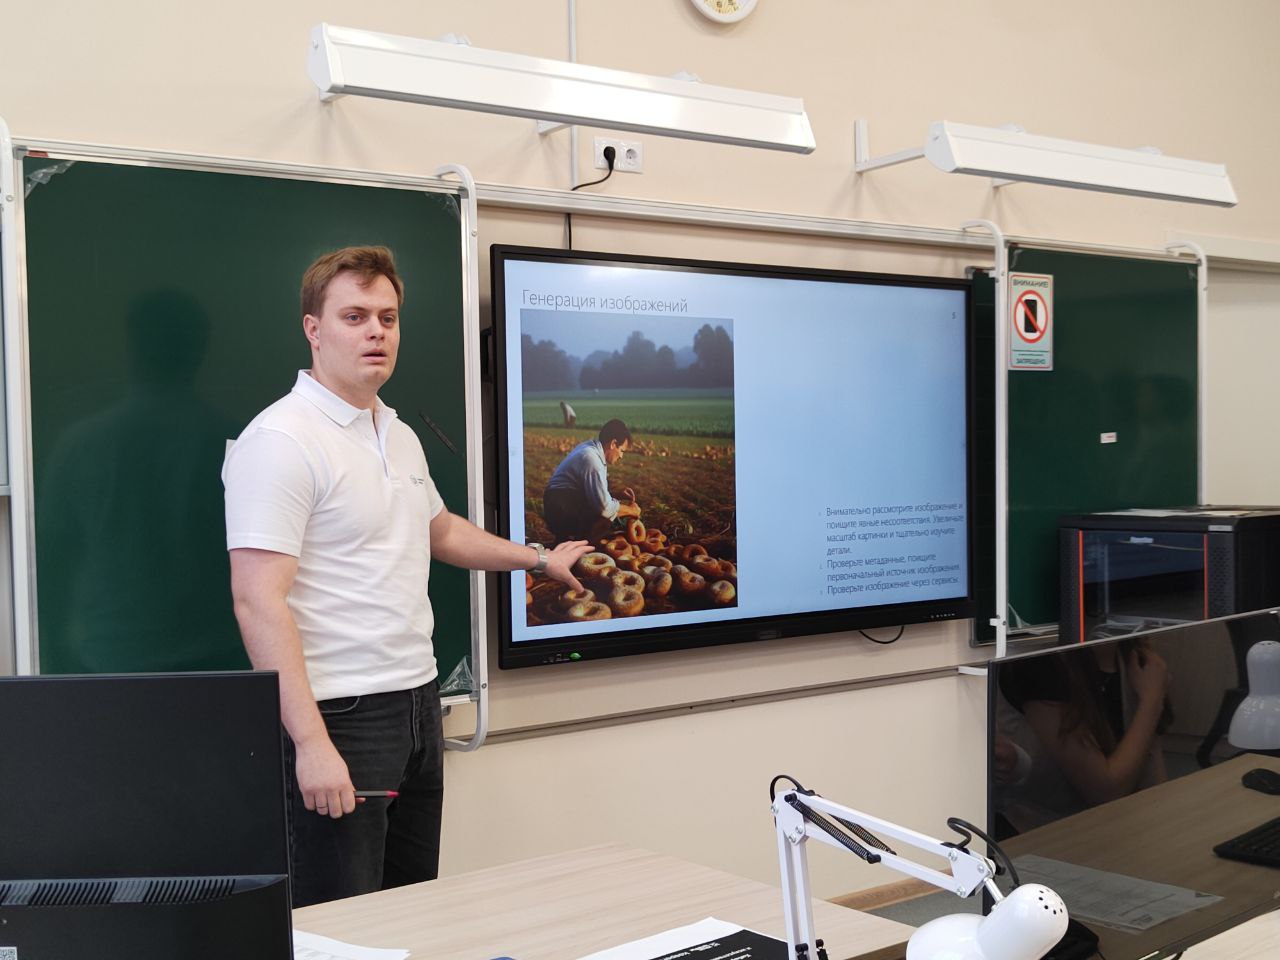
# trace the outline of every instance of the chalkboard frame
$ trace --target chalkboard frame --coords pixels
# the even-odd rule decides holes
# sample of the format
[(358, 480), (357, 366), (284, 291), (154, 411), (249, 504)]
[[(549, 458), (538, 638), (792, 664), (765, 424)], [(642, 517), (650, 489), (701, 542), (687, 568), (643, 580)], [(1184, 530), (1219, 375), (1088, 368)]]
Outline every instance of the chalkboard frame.
[[(443, 166), (429, 177), (53, 141), (5, 138), (1, 144), (0, 189), (7, 206), (0, 280), (3, 284), (3, 320), (7, 473), (11, 529), (14, 649), (17, 674), (39, 673), (34, 492), (32, 459), (31, 377), (28, 335), (29, 325), (23, 168), (26, 158), (163, 168), (176, 170), (454, 195), (458, 204), (462, 303), (467, 505), (467, 518), (483, 527), (483, 452), (481, 418), (476, 186), (465, 166)], [(483, 720), (487, 705), (485, 574), (473, 570), (469, 576), (472, 690), (441, 698), (446, 706), (478, 702), (477, 734), (473, 741), (451, 740), (452, 747), (471, 750), (484, 739)]]

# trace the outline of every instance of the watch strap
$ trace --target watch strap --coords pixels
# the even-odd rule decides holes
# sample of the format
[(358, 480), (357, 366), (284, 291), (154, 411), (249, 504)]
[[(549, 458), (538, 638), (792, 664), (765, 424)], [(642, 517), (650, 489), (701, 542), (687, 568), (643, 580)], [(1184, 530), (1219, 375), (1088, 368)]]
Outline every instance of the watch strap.
[(548, 554), (545, 546), (540, 543), (531, 543), (530, 546), (534, 548), (537, 554), (537, 560), (534, 566), (530, 568), (530, 572), (535, 575), (540, 575), (546, 570), (548, 563)]

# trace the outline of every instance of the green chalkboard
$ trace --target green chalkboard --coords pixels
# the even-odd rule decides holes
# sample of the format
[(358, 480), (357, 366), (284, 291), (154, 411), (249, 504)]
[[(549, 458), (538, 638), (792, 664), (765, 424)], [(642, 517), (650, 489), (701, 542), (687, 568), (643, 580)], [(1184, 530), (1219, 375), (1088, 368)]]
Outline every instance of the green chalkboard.
[[(230, 603), (220, 470), (226, 445), (257, 412), (287, 392), (310, 357), (301, 329), (297, 286), (307, 265), (322, 252), (350, 244), (382, 243), (393, 249), (406, 284), (399, 366), (381, 395), (418, 434), (448, 508), (467, 514), (462, 244), (457, 197), (451, 193), (101, 162), (64, 163), (27, 157), (24, 167), (28, 325), (40, 670), (49, 673), (224, 669), (247, 666)], [(436, 644), (442, 681), (471, 656), (469, 581), (466, 572), (436, 565), (430, 579), (437, 619)], [(458, 447), (455, 454), (423, 422), (423, 413)]]
[[(1044, 624), (1058, 621), (1058, 518), (1065, 514), (1140, 507), (1164, 507), (1192, 504), (1197, 500), (1197, 317), (1196, 268), (1183, 263), (1017, 248), (1010, 250), (1010, 271), (1052, 275), (1054, 303), (1053, 371), (1014, 370), (1009, 372), (1009, 623)], [(979, 326), (994, 322), (992, 281), (987, 277), (978, 284), (975, 300)], [(1115, 433), (1115, 443), (1101, 443), (1102, 434)]]

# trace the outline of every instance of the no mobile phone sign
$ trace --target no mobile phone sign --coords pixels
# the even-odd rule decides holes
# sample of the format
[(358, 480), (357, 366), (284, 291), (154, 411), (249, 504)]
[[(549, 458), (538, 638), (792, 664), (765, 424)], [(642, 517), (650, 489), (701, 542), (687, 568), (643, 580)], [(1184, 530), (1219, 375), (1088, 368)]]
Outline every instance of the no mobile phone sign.
[(1053, 279), (1051, 275), (1012, 273), (1010, 277), (1010, 329), (1009, 369), (1028, 370), (1053, 370)]

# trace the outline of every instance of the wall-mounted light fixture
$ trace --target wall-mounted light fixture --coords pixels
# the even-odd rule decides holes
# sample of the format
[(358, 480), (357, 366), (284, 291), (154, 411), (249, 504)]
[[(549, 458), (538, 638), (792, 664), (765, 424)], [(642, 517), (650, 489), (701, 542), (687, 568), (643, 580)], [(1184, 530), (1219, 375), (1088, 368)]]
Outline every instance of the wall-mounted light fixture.
[(924, 157), (943, 172), (995, 177), (997, 187), (1012, 182), (1030, 182), (1087, 190), (1230, 207), (1238, 201), (1224, 165), (1169, 157), (1149, 149), (1123, 149), (1034, 135), (1015, 128), (991, 128), (937, 120), (930, 126), (924, 146), (871, 159), (865, 119), (855, 121), (855, 171), (859, 173)]
[(552, 124), (571, 124), (810, 154), (816, 146), (802, 100), (474, 47), (467, 44), (402, 37), (321, 23), (311, 31), (307, 71), (325, 99), (344, 94), (397, 100), (529, 118)]

